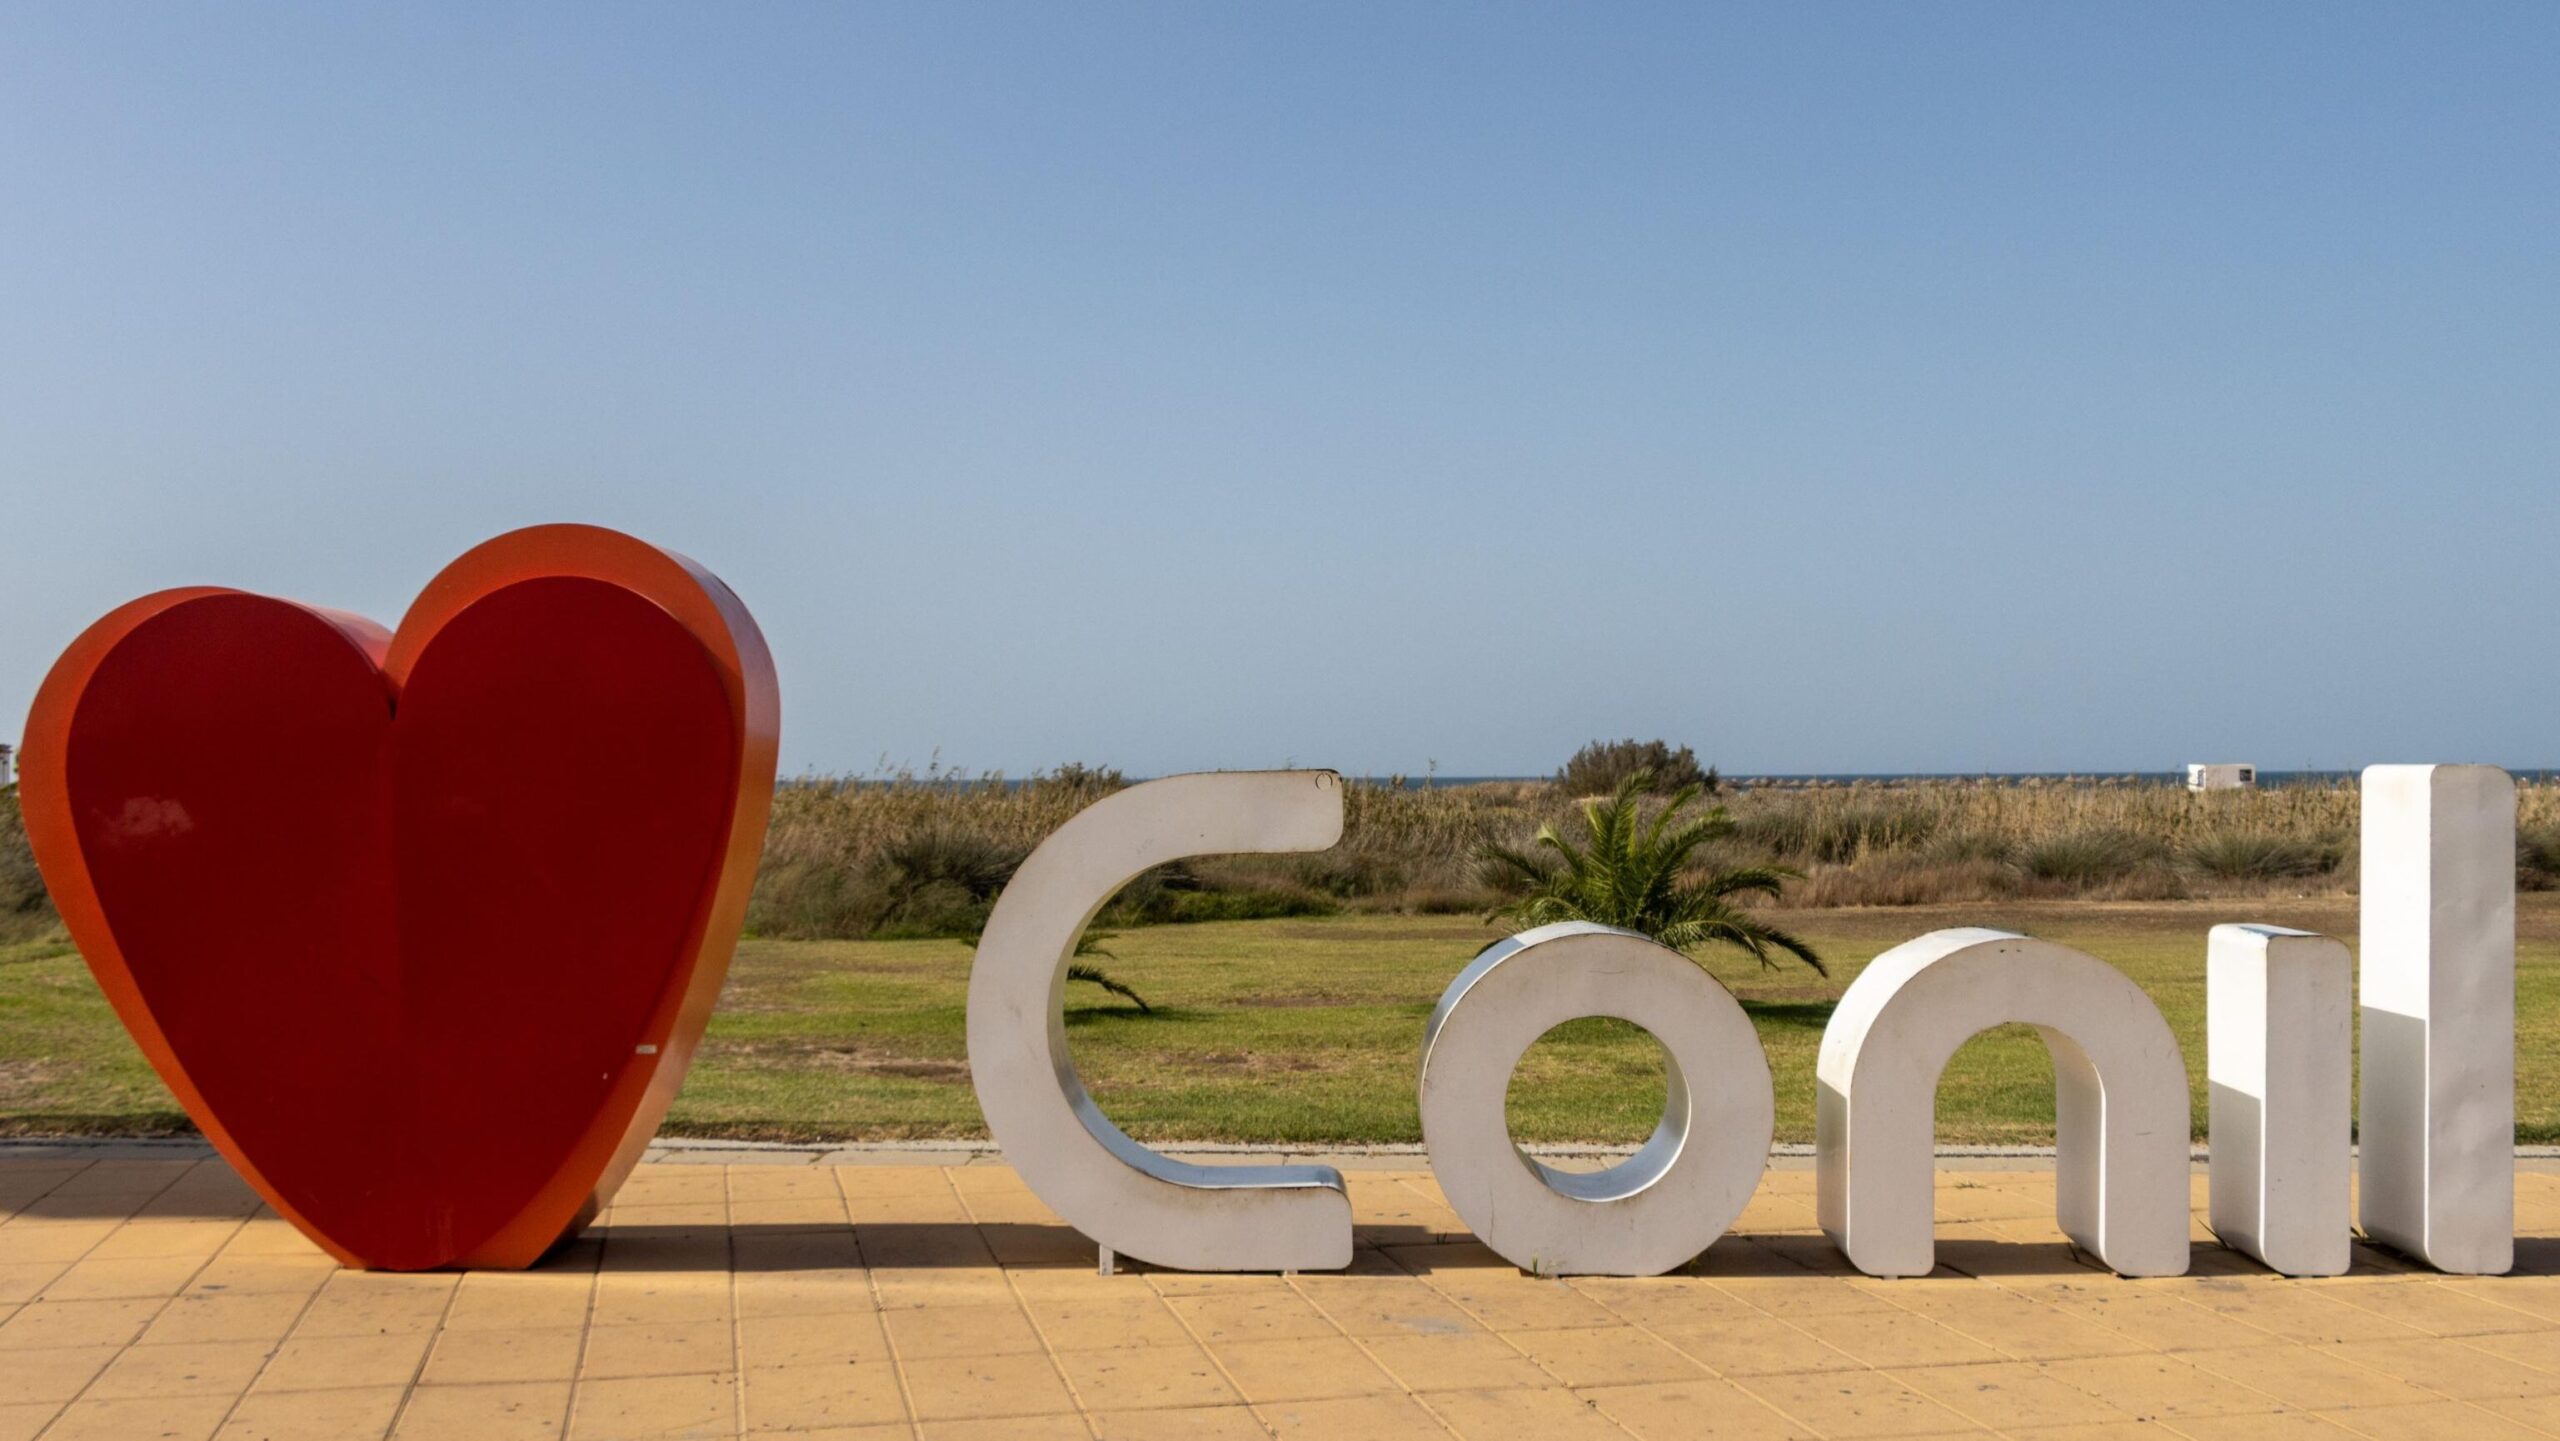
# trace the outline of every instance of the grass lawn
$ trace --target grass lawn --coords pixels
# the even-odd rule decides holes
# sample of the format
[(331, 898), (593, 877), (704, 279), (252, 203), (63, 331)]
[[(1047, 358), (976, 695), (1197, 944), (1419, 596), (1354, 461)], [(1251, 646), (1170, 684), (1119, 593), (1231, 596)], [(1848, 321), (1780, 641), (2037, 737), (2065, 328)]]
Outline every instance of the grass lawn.
[[(1149, 1139), (1361, 1144), (1419, 1140), (1414, 1091), (1421, 1028), (1442, 987), (1494, 931), (1464, 918), (1346, 917), (1155, 927), (1118, 936), (1104, 965), (1158, 1007), (1143, 1016), (1086, 985), (1070, 987), (1069, 1029), (1078, 1063), (1105, 1109), (1132, 1133)], [(707, 1041), (666, 1127), (671, 1133), (775, 1139), (982, 1136), (965, 1066), (964, 1013), (968, 951), (957, 942), (749, 942), (743, 943)], [(1775, 1077), (1780, 1140), (1812, 1138), (1815, 1058), (1822, 1028), (1841, 989), (1875, 953), (1930, 929), (1976, 923), (2023, 931), (2088, 950), (2125, 970), (2158, 1001), (2186, 1051), (2199, 1138), (2204, 1124), (2204, 938), (2214, 921), (2259, 919), (2354, 938), (2353, 900), (2145, 903), (2051, 902), (1776, 913), (1833, 961), (1829, 982), (1799, 968), (1764, 973), (1746, 958), (1707, 957), (1756, 1021)], [(122, 1033), (77, 956), (60, 941), (0, 945), (0, 1134), (163, 1133), (185, 1129), (184, 1119)], [(1662, 1100), (1659, 1051), (1633, 1028), (1594, 1020), (1565, 1027), (1532, 1051), (1513, 1082), (1512, 1125), (1522, 1140), (1637, 1140), (1650, 1130)], [(1942, 1141), (2050, 1141), (2051, 1067), (2032, 1031), (2013, 1026), (1978, 1037), (1951, 1062), (1938, 1094)], [(2520, 897), (2518, 1139), (2560, 1141), (2560, 894)]]

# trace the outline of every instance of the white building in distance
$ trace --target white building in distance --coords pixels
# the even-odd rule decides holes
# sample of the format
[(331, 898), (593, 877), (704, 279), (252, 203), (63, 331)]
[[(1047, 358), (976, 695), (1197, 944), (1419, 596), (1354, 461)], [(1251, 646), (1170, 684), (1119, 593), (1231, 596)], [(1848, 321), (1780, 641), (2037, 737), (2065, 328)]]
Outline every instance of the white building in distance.
[(2256, 766), (2247, 764), (2189, 764), (2187, 768), (2187, 789), (2195, 792), (2255, 788), (2257, 781)]

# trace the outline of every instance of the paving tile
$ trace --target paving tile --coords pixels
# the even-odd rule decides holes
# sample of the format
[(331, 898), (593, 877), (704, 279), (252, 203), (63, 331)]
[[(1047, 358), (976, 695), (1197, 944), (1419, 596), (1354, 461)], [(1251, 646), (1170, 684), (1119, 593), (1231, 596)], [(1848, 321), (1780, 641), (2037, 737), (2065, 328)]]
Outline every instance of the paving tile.
[(569, 1381), (576, 1378), (587, 1335), (580, 1327), (549, 1326), (510, 1330), (442, 1331), (435, 1340), (420, 1378), (424, 1384), (485, 1384), (511, 1382)]
[(245, 1294), (263, 1292), (289, 1292), (309, 1296), (338, 1272), (337, 1262), (315, 1250), (299, 1255), (237, 1255), (227, 1252), (208, 1263), (189, 1281), (190, 1293)]
[(242, 1224), (235, 1220), (187, 1220), (144, 1220), (121, 1225), (87, 1254), (91, 1260), (142, 1258), (191, 1257), (200, 1261), (209, 1259), (233, 1240)]
[(1166, 1297), (1247, 1291), (1284, 1291), (1293, 1289), (1291, 1280), (1271, 1273), (1206, 1273), (1157, 1270), (1141, 1266), (1137, 1273), (1151, 1289)]
[(1334, 1336), (1338, 1331), (1325, 1312), (1298, 1291), (1285, 1289), (1174, 1297), (1167, 1302), (1184, 1324), (1205, 1343), (1217, 1343)]
[(1896, 1298), (1900, 1305), (2014, 1359), (2030, 1360), (2131, 1353), (2151, 1349), (2146, 1343), (2057, 1306), (2026, 1300), (1984, 1283), (1964, 1283), (1954, 1288), (1914, 1290)]
[(2356, 1434), (2382, 1441), (2540, 1441), (2542, 1434), (2529, 1426), (2475, 1406), (2450, 1401), (2406, 1407), (2357, 1409), (2323, 1413), (2323, 1419)]
[(587, 1332), (584, 1358), (578, 1373), (582, 1379), (593, 1381), (617, 1378), (725, 1373), (737, 1368), (733, 1324), (725, 1319), (622, 1326), (597, 1325)]
[(1568, 1387), (1581, 1387), (1693, 1379), (1703, 1372), (1699, 1363), (1670, 1346), (1632, 1328), (1624, 1327), (1508, 1331), (1503, 1338)]
[(292, 1293), (200, 1293), (180, 1297), (157, 1314), (139, 1338), (143, 1346), (198, 1342), (253, 1341), (279, 1343), (296, 1324), (308, 1302), (306, 1297)]
[(1652, 1329), (1700, 1329), (1709, 1327), (1766, 1324), (1771, 1314), (1704, 1279), (1673, 1275), (1641, 1278), (1580, 1278), (1571, 1283), (1574, 1289), (1586, 1295), (1625, 1321)]
[(1826, 1437), (1849, 1438), (1930, 1435), (1974, 1429), (1974, 1423), (1889, 1376), (1871, 1370), (1755, 1377), (1737, 1384), (1793, 1420)]
[(2438, 1336), (2458, 1337), (2542, 1329), (2545, 1319), (2497, 1301), (2426, 1280), (2340, 1286), (2321, 1292), (2327, 1298), (2364, 1309)]
[(2416, 1339), (2428, 1334), (2421, 1328), (2401, 1323), (2379, 1312), (2328, 1298), (2317, 1288), (2273, 1278), (2195, 1282), (2180, 1289), (2182, 1300), (2241, 1321), (2293, 1342), (2332, 1343), (2353, 1340)]
[(594, 1296), (593, 1325), (657, 1325), (695, 1321), (728, 1321), (733, 1313), (726, 1267), (718, 1270), (698, 1272), (655, 1272), (609, 1273), (598, 1277)]
[(2560, 1325), (2548, 1330), (2528, 1333), (2482, 1335), (2463, 1338), (2463, 1344), (2486, 1353), (2502, 1357), (2544, 1372), (2560, 1373)]
[(2560, 1436), (2560, 1398), (2546, 1395), (2517, 1398), (2494, 1398), (2473, 1403), (2494, 1414), (2523, 1423), (2547, 1435)]
[(1282, 1437), (1304, 1437), (1316, 1441), (1410, 1441), (1422, 1437), (1444, 1437), (1451, 1434), (1413, 1397), (1401, 1395), (1376, 1395), (1356, 1397), (1285, 1402), (1258, 1406), (1254, 1410), (1273, 1434)]
[(388, 1434), (406, 1393), (405, 1387), (385, 1386), (305, 1392), (261, 1394), (243, 1398), (218, 1433), (215, 1441), (377, 1441)]
[(1395, 1382), (1352, 1342), (1339, 1336), (1265, 1341), (1247, 1341), (1211, 1346), (1209, 1351), (1249, 1402), (1256, 1403), (1338, 1398), (1399, 1390)]
[(57, 1406), (76, 1398), (123, 1350), (114, 1344), (65, 1348), (19, 1350), (0, 1353), (6, 1395), (12, 1402), (41, 1403)]
[(2560, 1277), (2521, 1274), (2489, 1277), (2445, 1277), (2433, 1282), (2440, 1289), (2547, 1320), (2560, 1320)]
[(1569, 1391), (1544, 1389), (1442, 1392), (1421, 1399), (1442, 1423), (1464, 1441), (1625, 1441), (1626, 1432), (1588, 1400)]
[(1055, 1359), (1081, 1407), (1088, 1410), (1128, 1410), (1175, 1407), (1206, 1408), (1241, 1404), (1241, 1396), (1200, 1346), (1187, 1342), (1177, 1346), (1137, 1346), (1059, 1354)]
[(2079, 1315), (2146, 1347), (2164, 1350), (2228, 1350), (2279, 1343), (2285, 1338), (2240, 1319), (2193, 1304), (2175, 1294), (2134, 1285), (2109, 1286), (2102, 1282), (2099, 1288), (2077, 1291), (2054, 1302), (2056, 1309)]
[(872, 1286), (882, 1309), (945, 1306), (1000, 1306), (1016, 1303), (1011, 1287), (991, 1263), (965, 1266), (875, 1267), (871, 1273)]
[(1249, 1408), (1238, 1405), (1208, 1408), (1181, 1408), (1127, 1412), (1099, 1411), (1090, 1417), (1098, 1441), (1266, 1441), (1269, 1433)]
[(176, 1295), (210, 1259), (196, 1256), (116, 1258), (103, 1259), (94, 1254), (71, 1265), (44, 1287), (43, 1299), (59, 1301), (139, 1297), (164, 1298)]
[(814, 1271), (831, 1271), (860, 1277), (868, 1262), (851, 1227), (834, 1230), (787, 1230), (776, 1232), (730, 1232), (731, 1266), (740, 1277), (759, 1275), (790, 1277)]
[(1104, 1349), (1122, 1345), (1164, 1345), (1186, 1343), (1192, 1339), (1166, 1299), (1149, 1292), (1143, 1295), (1080, 1300), (1026, 1295), (1022, 1301), (1046, 1346), (1058, 1352)]
[(2546, 1372), (2454, 1339), (2346, 1343), (2335, 1349), (2347, 1359), (2388, 1376), (2410, 1378), (2444, 1396), (2467, 1400), (2560, 1394), (2560, 1374)]
[(1621, 1326), (1623, 1321), (1601, 1304), (1560, 1282), (1527, 1277), (1509, 1271), (1498, 1277), (1434, 1275), (1434, 1286), (1483, 1325), (1499, 1330)]
[(259, 1376), (253, 1389), (270, 1392), (319, 1390), (341, 1387), (408, 1383), (415, 1380), (432, 1338), (424, 1333), (396, 1333), (391, 1335), (298, 1337), (287, 1340)]
[[(43, 1429), (57, 1417), (63, 1408), (62, 1403), (13, 1401), (0, 1403), (0, 1441), (35, 1441)], [(1254, 1435), (1262, 1435), (1257, 1422)]]
[(0, 1328), (0, 1353), (24, 1349), (51, 1349), (96, 1345), (123, 1345), (135, 1339), (167, 1302), (138, 1298), (98, 1300), (40, 1301), (22, 1306)]
[(1975, 1422), (2004, 1430), (2027, 1426), (2045, 1426), (2127, 1420), (2129, 1414), (2086, 1391), (2068, 1384), (2037, 1363), (2002, 1362), (1983, 1365), (1937, 1366), (1895, 1371), (1891, 1374), (1906, 1385)]
[(570, 1407), (569, 1441), (636, 1441), (640, 1438), (717, 1438), (737, 1435), (738, 1401), (735, 1375), (721, 1374), (660, 1375), (582, 1380), (576, 1388)]
[(0, 1263), (15, 1264), (50, 1262), (66, 1267), (80, 1259), (112, 1235), (117, 1228), (113, 1221), (35, 1224), (19, 1223), (0, 1228)]
[(454, 1296), (459, 1277), (450, 1275), (379, 1275), (341, 1271), (317, 1291), (294, 1331), (296, 1337), (359, 1336), (433, 1332), (440, 1324)]
[(1039, 1415), (1077, 1410), (1054, 1365), (1045, 1354), (1030, 1354), (923, 1360), (899, 1365), (916, 1418), (921, 1421)]
[(564, 1434), (571, 1395), (569, 1382), (417, 1387), (401, 1410), (392, 1433), (394, 1441), (552, 1441)]
[(239, 1396), (271, 1356), (273, 1346), (262, 1342), (194, 1342), (182, 1344), (128, 1347), (90, 1384), (86, 1398), (121, 1398), (199, 1395)]
[(732, 1201), (729, 1224), (740, 1227), (815, 1229), (847, 1228), (853, 1223), (846, 1204), (839, 1196), (747, 1201)]
[(1717, 1326), (1695, 1331), (1679, 1330), (1657, 1331), (1659, 1338), (1719, 1375), (1730, 1377), (1860, 1369), (1866, 1363), (1818, 1338), (1813, 1329), (1781, 1323), (1773, 1318), (1752, 1326)]
[(874, 1313), (878, 1309), (867, 1272), (859, 1269), (814, 1268), (806, 1271), (743, 1273), (737, 1276), (733, 1294), (736, 1313), (742, 1317), (816, 1316)]
[(2412, 1405), (2442, 1398), (2405, 1380), (2389, 1377), (2357, 1365), (2335, 1349), (2295, 1346), (2256, 1349), (2233, 1353), (2196, 1353), (2192, 1358), (2201, 1367), (2234, 1382), (2271, 1395), (2285, 1405), (2302, 1409)]
[(263, 1213), (240, 1225), (225, 1243), (221, 1254), (234, 1257), (278, 1256), (307, 1259), (323, 1255), (318, 1248), (289, 1223), (270, 1213)]
[(2272, 1411), (2282, 1405), (2275, 1398), (2200, 1367), (2182, 1356), (2163, 1354), (2139, 1354), (2043, 1363), (2049, 1374), (2139, 1420), (2163, 1420)]
[(1042, 1350), (1041, 1336), (1017, 1303), (898, 1309), (882, 1315), (891, 1344), (902, 1361), (958, 1356), (1015, 1354)]
[(1712, 1276), (1716, 1289), (1784, 1320), (1800, 1323), (1815, 1318), (1857, 1312), (1891, 1312), (1899, 1310), (1885, 1290), (1854, 1285), (1842, 1278), (1825, 1278), (1791, 1268), (1785, 1275)]
[(539, 1271), (526, 1273), (476, 1272), (463, 1276), (441, 1324), (448, 1331), (535, 1329), (550, 1326), (583, 1327), (589, 1319), (595, 1280), (589, 1275)]
[(2305, 1410), (2188, 1419), (2177, 1422), (2177, 1431), (2192, 1441), (2350, 1441), (2356, 1434)]
[(13, 1305), (35, 1299), (52, 1279), (68, 1268), (69, 1261), (31, 1261), (27, 1262), (0, 1262), (0, 1305)]
[(1928, 1317), (1902, 1311), (1883, 1313), (1852, 1313), (1826, 1317), (1803, 1328), (1828, 1346), (1844, 1352), (1866, 1365), (1878, 1368), (1987, 1363), (2009, 1358), (2002, 1350)]
[(111, 1399), (83, 1399), (69, 1405), (43, 1434), (47, 1441), (182, 1441), (210, 1441), (230, 1407), (230, 1398), (218, 1396), (173, 1396)]
[(2119, 1421), (2113, 1422), (2086, 1423), (2049, 1427), (2018, 1427), (2001, 1433), (2012, 1441), (2167, 1441), (2167, 1434), (2161, 1426), (2143, 1421)]
[(917, 1430), (924, 1441), (1086, 1441), (1093, 1434), (1084, 1419), (1077, 1415), (1044, 1415), (1040, 1416), (938, 1421), (922, 1423)]
[(1808, 1441), (1814, 1434), (1733, 1383), (1717, 1380), (1693, 1380), (1620, 1387), (1599, 1388), (1580, 1393), (1613, 1421), (1642, 1441), (1801, 1441)]
[(1405, 1388), (1415, 1391), (1514, 1389), (1555, 1385), (1556, 1379), (1507, 1340), (1491, 1332), (1478, 1330), (1439, 1335), (1390, 1335), (1361, 1337), (1358, 1344)]
[(905, 1424), (909, 1412), (896, 1370), (884, 1358), (868, 1362), (746, 1368), (738, 1376), (745, 1426), (749, 1433), (882, 1424)]
[(743, 1318), (738, 1324), (740, 1364), (747, 1369), (833, 1365), (888, 1364), (891, 1352), (879, 1315), (871, 1313), (831, 1315), (802, 1315)]

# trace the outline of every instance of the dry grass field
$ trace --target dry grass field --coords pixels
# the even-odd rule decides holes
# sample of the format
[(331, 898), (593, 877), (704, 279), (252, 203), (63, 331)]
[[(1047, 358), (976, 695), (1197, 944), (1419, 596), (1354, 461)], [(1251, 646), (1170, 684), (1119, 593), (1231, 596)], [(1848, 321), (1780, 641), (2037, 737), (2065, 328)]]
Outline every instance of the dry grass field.
[[(1710, 800), (1727, 808), (1735, 829), (1699, 857), (1709, 865), (1778, 863), (1802, 872), (1788, 903), (1817, 908), (2081, 899), (2144, 900), (2350, 895), (2354, 887), (2359, 790), (2351, 781), (2194, 795), (2180, 786), (2133, 780), (1928, 781), (1733, 787)], [(750, 926), (768, 937), (847, 938), (969, 933), (1013, 864), (1061, 821), (1117, 784), (1116, 776), (1075, 767), (1019, 783), (949, 777), (801, 781), (779, 794)], [(1152, 873), (1125, 893), (1104, 924), (1358, 913), (1482, 915), (1501, 900), (1478, 858), (1486, 844), (1523, 845), (1543, 823), (1572, 832), (1581, 798), (1541, 781), (1434, 787), (1355, 781), (1347, 786), (1345, 840), (1322, 854), (1200, 860)], [(2540, 780), (2519, 787), (2519, 882), (2527, 889), (2560, 887), (2560, 784)]]

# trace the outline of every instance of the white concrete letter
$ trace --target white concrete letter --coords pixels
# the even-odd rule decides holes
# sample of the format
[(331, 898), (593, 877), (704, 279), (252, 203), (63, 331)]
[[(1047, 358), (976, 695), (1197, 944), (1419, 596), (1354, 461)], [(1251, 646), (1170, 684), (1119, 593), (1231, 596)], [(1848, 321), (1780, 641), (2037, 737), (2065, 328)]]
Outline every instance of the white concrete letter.
[(2345, 945), (2331, 938), (2281, 927), (2224, 924), (2213, 927), (2208, 943), (2208, 1071), (2210, 1086), (2210, 1225), (2221, 1241), (2287, 1276), (2343, 1275), (2350, 1263), (2351, 962)]
[(2511, 776), (2491, 766), (2388, 765), (2366, 768), (2362, 785), (2360, 1178), (2359, 1213), (2365, 1233), (2449, 1273), (2499, 1274), (2512, 1267), (2514, 1222), (2515, 792)]
[(2132, 981), (2094, 957), (2050, 943), (1988, 929), (1951, 929), (1925, 935), (1881, 955), (1847, 988), (1825, 1032), (1817, 1064), (1818, 1213), (1821, 1226), (1856, 1267), (1874, 1276), (1922, 1275), (1934, 1267), (1933, 1124), (1936, 1086), (1945, 1063), (1967, 1038), (1994, 1025), (2020, 1021), (2038, 1028), (2054, 1061), (2057, 1087), (2057, 1214), (2063, 1231), (2121, 1275), (2178, 1276), (2188, 1267), (2188, 1089), (2179, 1047), (2156, 1007)]
[(1065, 974), (1076, 944), (1097, 912), (1121, 886), (1153, 865), (1195, 855), (1323, 850), (1339, 840), (1344, 822), (1340, 779), (1330, 771), (1188, 774), (1129, 787), (1079, 812), (1035, 850), (1002, 893), (989, 919), (972, 968), (967, 1015), (968, 1049), (974, 1084), (989, 1130), (1024, 1182), (1067, 1222), (1105, 1248), (1162, 1266), (1205, 1271), (1340, 1269), (1353, 1259), (1349, 1201), (1339, 1172), (1325, 1166), (1199, 1166), (1169, 1159), (1132, 1140), (1100, 1113), (1081, 1083), (1069, 1053), (1063, 1020)]
[[(1636, 933), (1579, 921), (1534, 928), (1487, 947), (1449, 985), (1427, 1026), (1420, 1075), (1421, 1120), (1435, 1176), (1451, 1206), (1489, 1248), (1534, 1274), (1656, 1275), (1682, 1265), (1707, 1249), (1742, 1211), (1760, 1178), (1774, 1130), (1774, 1093), (1765, 1055), (1746, 1013), (1719, 982), (1681, 954)], [(1665, 1111), (1651, 1138), (1632, 1158), (1597, 1173), (1556, 1172), (1524, 1154), (1510, 1138), (1505, 1109), (1510, 1079), (1524, 1053), (1553, 1026), (1585, 1016), (1611, 1016), (1642, 1026), (1661, 1043), (1668, 1069)]]

